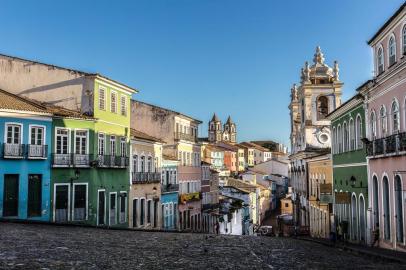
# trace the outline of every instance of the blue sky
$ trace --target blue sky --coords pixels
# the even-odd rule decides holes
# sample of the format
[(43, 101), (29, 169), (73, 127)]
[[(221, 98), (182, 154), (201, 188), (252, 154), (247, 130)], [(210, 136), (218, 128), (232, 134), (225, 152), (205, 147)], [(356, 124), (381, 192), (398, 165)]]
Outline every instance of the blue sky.
[(345, 83), (343, 101), (353, 95), (356, 87), (372, 76), (371, 51), (366, 42), (403, 2), (399, 0), (338, 0), (334, 1), (312, 0), (307, 1), (295, 0), (276, 1), (266, 0), (164, 0), (106, 1), (44, 1), (15, 1), (2, 1), (2, 14), (0, 18), (0, 52), (21, 57), (92, 72), (98, 72), (139, 89), (136, 99), (172, 109), (192, 116), (205, 122), (200, 129), (200, 136), (207, 136), (207, 122), (215, 111), (225, 121), (229, 113), (237, 124), (239, 140), (273, 139), (288, 144), (290, 130), (288, 105), (291, 85), (299, 80), (300, 70), (306, 60), (312, 60), (316, 45), (320, 45), (329, 65), (335, 60), (339, 61), (341, 74), (340, 78)]

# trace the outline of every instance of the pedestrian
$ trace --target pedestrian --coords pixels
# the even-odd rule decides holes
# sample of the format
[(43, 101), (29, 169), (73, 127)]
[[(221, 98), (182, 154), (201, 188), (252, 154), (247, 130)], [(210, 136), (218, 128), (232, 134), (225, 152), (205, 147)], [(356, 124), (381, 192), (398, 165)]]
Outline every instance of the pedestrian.
[(217, 221), (215, 225), (216, 234), (218, 235), (219, 233), (219, 224)]
[(379, 223), (376, 223), (375, 230), (373, 231), (373, 235), (374, 239), (372, 245), (372, 247), (374, 247), (376, 243), (378, 248), (379, 246), (379, 233), (380, 235), (379, 228)]

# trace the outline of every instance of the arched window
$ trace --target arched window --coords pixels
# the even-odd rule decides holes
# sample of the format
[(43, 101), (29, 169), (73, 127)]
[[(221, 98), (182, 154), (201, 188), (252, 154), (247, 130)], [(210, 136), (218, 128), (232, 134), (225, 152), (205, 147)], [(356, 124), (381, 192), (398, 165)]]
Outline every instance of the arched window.
[(317, 119), (320, 120), (325, 118), (329, 111), (328, 106), (328, 98), (325, 96), (320, 96), (317, 101)]
[(378, 185), (378, 180), (376, 176), (374, 174), (373, 179), (373, 207), (374, 225), (373, 223), (374, 228), (379, 227), (379, 208)]
[(386, 134), (387, 130), (387, 119), (386, 110), (385, 106), (382, 106), (380, 110), (381, 124), (381, 135), (382, 137)]
[(336, 127), (333, 127), (333, 154), (336, 154), (337, 152), (336, 136), (337, 135), (336, 132)]
[(376, 136), (376, 116), (374, 110), (373, 112), (372, 110), (370, 119), (371, 133), (371, 137), (373, 140)]
[(396, 61), (396, 45), (395, 38), (392, 36), (389, 41), (388, 45), (389, 55), (389, 66), (393, 65)]
[(350, 142), (349, 149), (350, 151), (355, 150), (355, 142), (356, 138), (355, 131), (355, 127), (354, 120), (352, 119), (350, 119), (349, 126), (349, 138)]
[(390, 204), (389, 197), (389, 187), (388, 178), (385, 176), (384, 175), (383, 182), (383, 209), (384, 229), (384, 236), (386, 240), (390, 240), (390, 207), (389, 202)]
[(378, 49), (377, 59), (378, 75), (384, 72), (384, 58), (383, 51), (382, 47)]
[(348, 127), (346, 122), (344, 122), (343, 127), (343, 152), (344, 152), (348, 151), (348, 147), (349, 135)]
[(141, 168), (140, 167), (141, 171), (140, 169), (141, 172), (145, 172), (145, 156), (141, 156), (141, 160), (140, 164)]
[(152, 158), (150, 155), (147, 160), (147, 172), (152, 172)]
[(361, 117), (359, 114), (356, 119), (356, 149), (361, 149), (363, 147), (362, 142), (361, 140), (363, 136), (362, 131), (362, 122)]
[(337, 130), (337, 138), (338, 148), (338, 152), (336, 153), (341, 153), (342, 151), (342, 147), (343, 143), (342, 138), (342, 132), (341, 125), (338, 125)]
[(395, 99), (392, 103), (392, 129), (393, 133), (398, 132), (400, 129), (400, 118), (399, 105), (397, 101)]
[(406, 54), (406, 24), (403, 28), (402, 32), (403, 48), (403, 54)]
[(403, 243), (404, 241), (404, 234), (403, 217), (403, 213), (402, 186), (401, 179), (399, 175), (396, 175), (395, 178), (394, 188), (395, 194), (395, 206), (396, 228), (396, 232), (397, 242), (399, 242)]
[(134, 155), (133, 158), (133, 170), (134, 172), (138, 172), (138, 155)]

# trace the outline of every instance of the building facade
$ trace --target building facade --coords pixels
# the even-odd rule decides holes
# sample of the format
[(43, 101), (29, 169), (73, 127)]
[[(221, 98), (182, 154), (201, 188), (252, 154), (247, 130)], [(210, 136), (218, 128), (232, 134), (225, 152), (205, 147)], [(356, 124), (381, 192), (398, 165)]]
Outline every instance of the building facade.
[(51, 145), (52, 129), (52, 114), (49, 113), (46, 108), (2, 90), (0, 90), (0, 197), (0, 218), (12, 219), (50, 221), (51, 213), (50, 187), (51, 177), (51, 156), (49, 150)]
[(292, 199), (294, 202), (294, 222), (299, 225), (304, 226), (309, 226), (309, 185), (307, 161), (311, 157), (330, 152), (331, 140), (330, 121), (326, 119), (327, 114), (331, 112), (337, 107), (341, 105), (341, 89), (343, 84), (339, 79), (339, 70), (337, 62), (334, 63), (333, 69), (326, 64), (321, 48), (317, 47), (313, 60), (313, 65), (311, 66), (306, 62), (304, 67), (301, 72), (301, 82), (299, 86), (294, 85), (291, 90), (291, 102), (289, 106), (291, 119), (291, 133), (290, 137), (291, 143), (290, 167), (291, 169), (290, 174), (291, 184), (293, 188)]
[(406, 96), (405, 92), (406, 82), (404, 78), (406, 74), (406, 62), (403, 56), (406, 52), (406, 30), (405, 26), (406, 18), (406, 4), (403, 4), (395, 13), (373, 36), (368, 43), (372, 47), (375, 75), (373, 80), (368, 81), (357, 90), (365, 97), (364, 104), (367, 127), (367, 137), (368, 189), (370, 210), (367, 217), (370, 231), (376, 231), (379, 227), (379, 245), (386, 248), (406, 251), (405, 226), (406, 221), (405, 212), (405, 197), (404, 190), (406, 190), (405, 172), (406, 156), (406, 113)]
[(176, 230), (179, 228), (178, 219), (179, 221), (178, 213), (179, 191), (179, 183), (177, 178), (178, 172), (177, 167), (178, 169), (179, 162), (176, 157), (166, 156), (164, 154), (162, 162), (162, 180), (161, 184), (162, 218), (162, 225), (164, 230)]
[(365, 113), (363, 103), (363, 97), (360, 95), (356, 95), (341, 106), (331, 113), (328, 117), (331, 121), (331, 127), (333, 134), (332, 145), (333, 167), (334, 213), (336, 227), (340, 226), (343, 233), (344, 238), (350, 241), (366, 243), (372, 233), (367, 227), (368, 195), (368, 174), (365, 148), (362, 139), (366, 137), (365, 130)]

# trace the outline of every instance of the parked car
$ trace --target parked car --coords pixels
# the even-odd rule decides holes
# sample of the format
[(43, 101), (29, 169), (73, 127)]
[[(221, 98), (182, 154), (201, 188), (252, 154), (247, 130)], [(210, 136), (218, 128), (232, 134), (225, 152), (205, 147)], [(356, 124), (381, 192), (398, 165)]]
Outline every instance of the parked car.
[(258, 229), (258, 233), (262, 236), (272, 236), (273, 234), (273, 227), (271, 226), (262, 226)]

